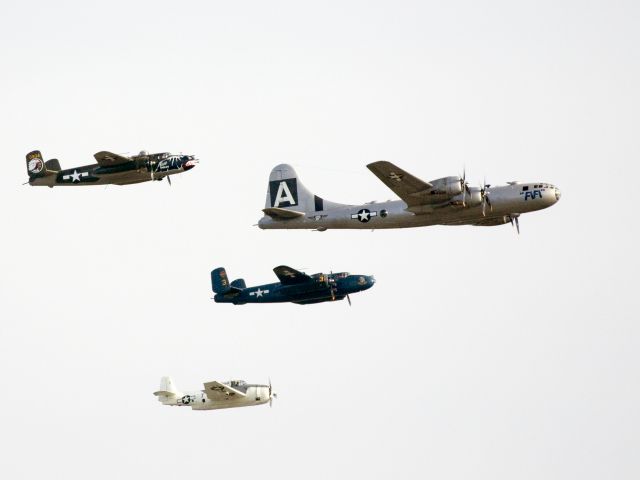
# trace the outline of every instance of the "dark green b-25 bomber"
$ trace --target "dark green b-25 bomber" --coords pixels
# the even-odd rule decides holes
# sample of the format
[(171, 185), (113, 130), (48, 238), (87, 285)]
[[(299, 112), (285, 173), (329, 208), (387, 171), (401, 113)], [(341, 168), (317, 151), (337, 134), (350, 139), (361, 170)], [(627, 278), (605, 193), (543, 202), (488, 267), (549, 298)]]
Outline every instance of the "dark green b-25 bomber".
[(150, 154), (143, 150), (137, 155), (128, 157), (105, 151), (99, 152), (93, 155), (97, 163), (68, 169), (62, 169), (57, 159), (51, 159), (45, 162), (40, 151), (36, 150), (26, 154), (26, 160), (29, 179), (28, 183), (33, 186), (78, 186), (114, 184), (119, 185), (125, 185), (157, 180), (161, 180), (166, 177), (170, 185), (170, 175), (187, 171), (194, 167), (199, 161), (192, 155), (161, 153)]

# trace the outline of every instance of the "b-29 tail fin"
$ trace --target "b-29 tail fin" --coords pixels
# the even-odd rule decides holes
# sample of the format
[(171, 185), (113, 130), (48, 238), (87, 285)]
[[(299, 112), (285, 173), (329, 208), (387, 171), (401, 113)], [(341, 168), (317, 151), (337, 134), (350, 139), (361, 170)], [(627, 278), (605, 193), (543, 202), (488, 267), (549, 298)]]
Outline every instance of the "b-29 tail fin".
[(273, 168), (270, 174), (265, 204), (264, 213), (272, 218), (280, 220), (293, 219), (306, 214), (318, 212), (332, 208), (340, 207), (341, 204), (328, 201), (312, 193), (304, 186), (298, 177), (294, 168), (290, 165), (284, 164), (280, 164)]

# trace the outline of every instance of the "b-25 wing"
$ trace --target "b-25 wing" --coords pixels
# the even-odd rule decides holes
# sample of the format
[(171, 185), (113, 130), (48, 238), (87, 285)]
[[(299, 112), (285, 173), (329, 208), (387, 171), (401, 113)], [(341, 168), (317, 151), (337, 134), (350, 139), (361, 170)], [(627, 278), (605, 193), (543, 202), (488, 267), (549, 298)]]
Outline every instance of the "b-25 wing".
[(274, 268), (273, 270), (276, 275), (280, 281), (282, 285), (294, 285), (309, 282), (313, 279), (308, 275), (304, 273), (287, 266), (282, 265)]
[(94, 154), (94, 157), (99, 165), (103, 167), (106, 167), (118, 165), (133, 161), (131, 159), (111, 152), (105, 151), (101, 151)]
[(226, 384), (216, 381), (212, 381), (204, 383), (204, 390), (209, 398), (213, 397), (217, 395), (228, 397), (229, 396), (246, 397), (246, 392), (233, 388)]

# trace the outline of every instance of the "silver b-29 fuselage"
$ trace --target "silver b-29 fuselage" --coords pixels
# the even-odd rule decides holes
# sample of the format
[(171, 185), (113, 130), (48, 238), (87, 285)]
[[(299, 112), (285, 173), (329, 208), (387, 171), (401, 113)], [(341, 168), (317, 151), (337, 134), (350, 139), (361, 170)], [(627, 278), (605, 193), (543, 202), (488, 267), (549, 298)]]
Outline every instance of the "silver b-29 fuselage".
[(429, 182), (423, 182), (388, 162), (377, 162), (368, 166), (380, 179), (402, 198), (401, 200), (350, 205), (331, 202), (311, 193), (300, 181), (294, 169), (288, 165), (279, 165), (272, 170), (269, 182), (263, 217), (257, 225), (262, 229), (313, 229), (321, 231), (332, 229), (375, 229), (404, 228), (437, 225), (467, 225), (490, 226), (516, 222), (521, 214), (543, 209), (555, 204), (561, 197), (561, 191), (552, 184), (541, 182), (526, 183), (514, 182), (501, 186), (470, 187), (462, 177), (447, 177)]

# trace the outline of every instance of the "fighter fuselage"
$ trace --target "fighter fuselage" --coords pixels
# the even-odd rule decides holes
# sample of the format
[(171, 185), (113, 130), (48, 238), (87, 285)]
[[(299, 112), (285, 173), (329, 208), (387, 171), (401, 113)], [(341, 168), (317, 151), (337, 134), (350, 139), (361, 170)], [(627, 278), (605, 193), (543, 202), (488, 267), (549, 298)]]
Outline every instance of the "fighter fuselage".
[(220, 394), (210, 398), (204, 391), (184, 392), (163, 404), (174, 406), (188, 406), (195, 410), (209, 410), (250, 406), (258, 405), (267, 403), (271, 399), (269, 385), (246, 385), (245, 396), (229, 395)]

